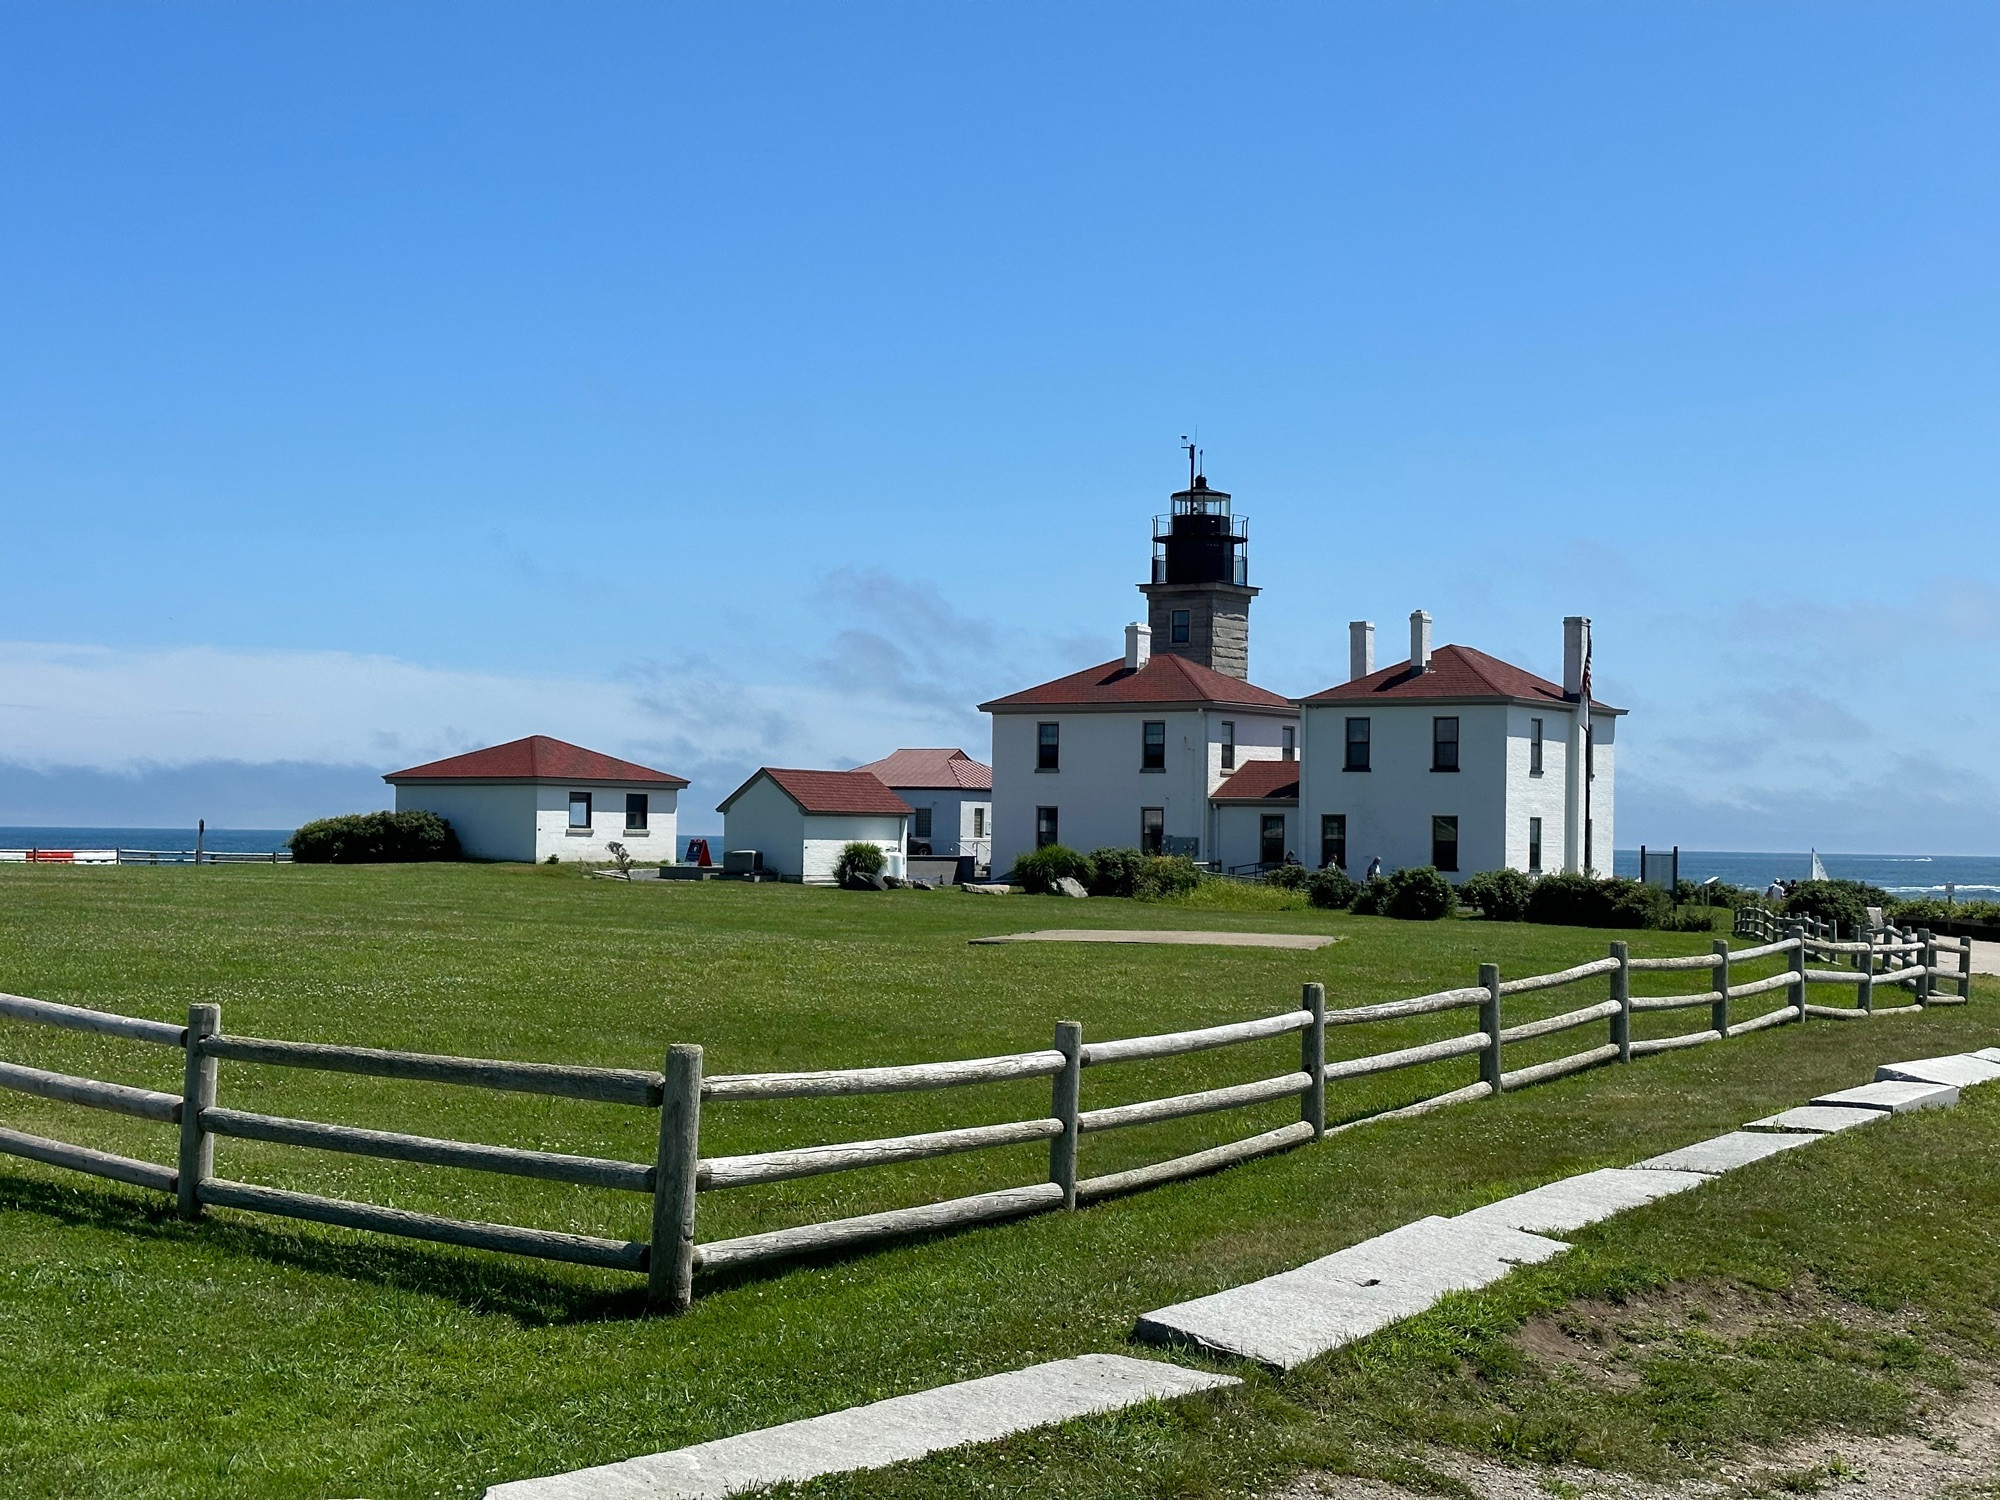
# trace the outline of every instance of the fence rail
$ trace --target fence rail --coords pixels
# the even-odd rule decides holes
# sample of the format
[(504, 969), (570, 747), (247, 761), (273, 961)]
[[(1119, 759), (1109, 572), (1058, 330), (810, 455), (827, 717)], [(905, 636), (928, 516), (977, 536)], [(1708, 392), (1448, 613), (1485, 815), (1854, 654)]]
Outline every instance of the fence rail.
[[(176, 1094), (0, 1061), (0, 1090), (115, 1112), (177, 1129), (173, 1167), (0, 1127), (0, 1153), (164, 1193), (188, 1220), (218, 1206), (385, 1234), (646, 1274), (654, 1304), (676, 1310), (690, 1302), (695, 1274), (1009, 1218), (1137, 1191), (1290, 1148), (1372, 1120), (1402, 1119), (1619, 1061), (1694, 1047), (1813, 1017), (1860, 1019), (1968, 1001), (1971, 945), (1895, 928), (1854, 941), (1801, 920), (1785, 935), (1734, 951), (1721, 939), (1707, 955), (1635, 959), (1616, 941), (1606, 956), (1553, 973), (1503, 980), (1497, 965), (1481, 964), (1478, 985), (1329, 1011), (1321, 984), (1306, 984), (1297, 1008), (1249, 1020), (1173, 1033), (1085, 1042), (1080, 1023), (1059, 1022), (1049, 1049), (938, 1063), (704, 1077), (699, 1046), (668, 1047), (662, 1072), (500, 1061), (226, 1035), (216, 1005), (194, 1004), (183, 1025), (0, 994), (0, 1018), (181, 1050), (184, 1088)], [(650, 1164), (445, 1139), (229, 1109), (217, 1104), (219, 1066), (227, 1061), (546, 1095), (658, 1111), (658, 1149)], [(222, 1179), (212, 1169), (217, 1136), (650, 1195), (653, 1227), (647, 1242), (460, 1220)], [(1049, 1146), (1047, 1180), (908, 1207), (702, 1243), (696, 1233), (699, 1194), (1042, 1141)], [(1046, 1115), (898, 1136), (711, 1157), (700, 1154), (703, 1107), (945, 1089), (1049, 1078), (1051, 1101)], [(1083, 1109), (1085, 1072), (1256, 1043), (1297, 1034), (1298, 1068), (1254, 1081)], [(1081, 1139), (1103, 1132), (1296, 1100), (1300, 1119), (1210, 1148), (1114, 1172), (1079, 1177)], [(1327, 1085), (1476, 1056), (1479, 1080), (1328, 1126)], [(1478, 1007), (1478, 1029), (1461, 1036), (1328, 1061), (1328, 1029), (1397, 1021)], [(1605, 979), (1605, 997), (1548, 1017), (1502, 1025), (1506, 998)], [(1508, 1047), (1603, 1024), (1603, 1040), (1556, 1059), (1507, 1068)], [(1679, 1035), (1633, 1040), (1632, 1014), (1708, 1008), (1707, 1025)], [(1633, 997), (1632, 973), (1697, 974), (1694, 993)], [(1744, 1021), (1732, 1017), (1731, 1002), (1784, 991), (1779, 1007)], [(1732, 983), (1734, 967), (1782, 956), (1781, 973)], [(1853, 992), (1853, 1006), (1808, 1003), (1813, 984)], [(1876, 1006), (1878, 987), (1894, 986), (1898, 1005)], [(1813, 967), (1846, 956), (1852, 967)]]

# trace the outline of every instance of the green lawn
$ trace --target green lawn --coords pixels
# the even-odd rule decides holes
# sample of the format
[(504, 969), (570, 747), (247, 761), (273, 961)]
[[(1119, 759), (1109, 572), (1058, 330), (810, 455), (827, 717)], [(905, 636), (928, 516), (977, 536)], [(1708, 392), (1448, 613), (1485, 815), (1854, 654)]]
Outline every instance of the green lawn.
[[(1122, 1345), (1138, 1312), (1306, 1260), (1426, 1213), (1447, 1213), (1577, 1169), (1628, 1161), (1868, 1076), (1876, 1062), (1995, 1043), (1985, 996), (1971, 1008), (1855, 1024), (1812, 1022), (1353, 1133), (1230, 1172), (1091, 1208), (707, 1284), (681, 1319), (643, 1318), (638, 1280), (217, 1212), (199, 1227), (177, 1224), (154, 1197), (0, 1158), (0, 1348), (0, 1481), (18, 1495), (462, 1495), (507, 1478), (625, 1457), (1042, 1359)], [(1065, 1017), (1098, 1039), (1240, 1019), (1293, 1006), (1303, 981), (1324, 980), (1335, 1008), (1471, 982), (1482, 958), (1520, 975), (1599, 957), (1610, 934), (1457, 921), (1419, 926), (1300, 910), (1208, 910), (1116, 902), (585, 880), (565, 869), (460, 867), (0, 870), (0, 990), (173, 1020), (197, 999), (220, 1003), (225, 1031), (472, 1055), (656, 1068), (668, 1042), (703, 1043), (710, 1073), (930, 1060), (1041, 1048)], [(637, 1109), (225, 1063), (219, 1101), (234, 1108), (646, 1161), (654, 1117)], [(453, 1215), (644, 1239), (648, 1205), (639, 1197), (222, 1140), (219, 1175)], [(709, 1107), (703, 1145), (710, 1155), (1039, 1115), (1048, 1102), (1043, 1082), (932, 1094)], [(1040, 1179), (1045, 1152), (1036, 1146), (702, 1197), (704, 1240)], [(1186, 947), (968, 946), (972, 935), (1079, 923), (1335, 932), (1345, 940), (1315, 953)], [(1249, 1079), (1296, 1067), (1295, 1038), (1084, 1075), (1086, 1108)], [(5, 1059), (177, 1090), (176, 1052), (0, 1022)], [(1085, 1139), (1083, 1172), (1113, 1171), (1295, 1118), (1286, 1105)], [(9, 1094), (0, 1123), (162, 1161), (172, 1159), (166, 1128)], [(1213, 1459), (1179, 1418), (1149, 1416), (1037, 1441), (1087, 1451), (1159, 1452), (1162, 1495)], [(1329, 1116), (1346, 1118), (1471, 1081), (1471, 1058), (1331, 1089)], [(1332, 1055), (1372, 1051), (1474, 1029), (1466, 1013), (1333, 1033)], [(1207, 1423), (1251, 1421), (1280, 1391), (1260, 1381), (1253, 1395), (1191, 1408)], [(1508, 1022), (1598, 999), (1602, 981), (1509, 1006)], [(1596, 1028), (1509, 1051), (1510, 1068), (1598, 1041)], [(1704, 952), (1706, 936), (1637, 933), (1634, 953)], [(922, 1465), (874, 1484), (955, 1492), (947, 1468)], [(1639, 1019), (1640, 1036), (1699, 1026), (1697, 1013)], [(1000, 1457), (989, 1479), (1027, 1482)]]

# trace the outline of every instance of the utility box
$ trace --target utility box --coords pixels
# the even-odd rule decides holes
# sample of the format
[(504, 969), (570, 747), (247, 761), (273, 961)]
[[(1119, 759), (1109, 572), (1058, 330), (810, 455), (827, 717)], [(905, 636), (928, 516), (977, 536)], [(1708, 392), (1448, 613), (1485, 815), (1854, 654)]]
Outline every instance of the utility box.
[(725, 852), (724, 861), (725, 873), (732, 875), (748, 875), (761, 872), (762, 868), (761, 853), (753, 848), (746, 850), (730, 850)]

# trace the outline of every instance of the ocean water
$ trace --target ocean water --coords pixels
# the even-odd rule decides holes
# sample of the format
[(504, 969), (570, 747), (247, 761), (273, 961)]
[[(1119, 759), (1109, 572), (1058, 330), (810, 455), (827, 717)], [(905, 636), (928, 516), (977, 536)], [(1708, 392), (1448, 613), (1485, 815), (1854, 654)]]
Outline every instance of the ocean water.
[[(1902, 897), (1944, 896), (1949, 882), (1959, 900), (1992, 900), (2000, 897), (2000, 856), (1843, 854), (1821, 850), (1818, 854), (1829, 878), (1864, 881)], [(1679, 869), (1682, 880), (1702, 881), (1714, 875), (1729, 883), (1761, 890), (1775, 878), (1804, 880), (1809, 874), (1811, 853), (1710, 851), (1680, 850)], [(1616, 850), (1614, 873), (1634, 877), (1638, 876), (1639, 850)]]

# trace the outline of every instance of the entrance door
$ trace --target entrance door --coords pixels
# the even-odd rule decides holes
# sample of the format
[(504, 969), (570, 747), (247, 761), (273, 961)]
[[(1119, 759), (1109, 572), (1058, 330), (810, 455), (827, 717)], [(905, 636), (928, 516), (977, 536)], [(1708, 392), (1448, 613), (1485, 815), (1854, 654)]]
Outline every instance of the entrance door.
[(1260, 862), (1267, 865), (1275, 865), (1283, 862), (1285, 853), (1285, 816), (1280, 814), (1263, 814), (1260, 823)]

